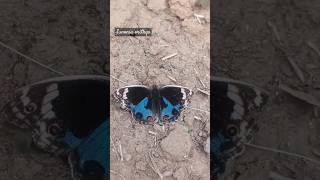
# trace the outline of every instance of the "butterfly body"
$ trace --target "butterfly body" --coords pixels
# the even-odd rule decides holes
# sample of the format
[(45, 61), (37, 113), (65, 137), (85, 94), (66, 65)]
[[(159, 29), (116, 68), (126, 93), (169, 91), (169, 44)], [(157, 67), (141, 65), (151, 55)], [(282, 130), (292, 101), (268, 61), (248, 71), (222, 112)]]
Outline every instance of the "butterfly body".
[[(69, 76), (49, 79), (26, 86), (18, 90), (13, 99), (5, 108), (5, 114), (7, 115), (8, 123), (12, 124), (20, 128), (32, 130), (32, 142), (40, 149), (46, 152), (61, 156), (69, 156), (72, 172), (73, 179), (83, 179), (87, 173), (94, 177), (98, 173), (106, 177), (108, 147), (108, 135), (109, 127), (107, 126), (109, 114), (108, 106), (109, 96), (108, 90), (109, 80), (106, 76), (86, 75), (81, 75), (77, 76)], [(97, 164), (98, 168), (86, 168), (86, 162), (91, 162), (88, 164)], [(94, 170), (102, 167), (103, 172)], [(77, 157), (77, 161), (70, 157)], [(99, 152), (94, 150), (99, 148)], [(93, 165), (88, 166), (93, 167)]]
[(250, 84), (239, 81), (221, 78), (214, 78), (211, 82), (211, 86), (213, 105), (212, 109), (213, 127), (211, 134), (211, 151), (213, 171), (213, 179), (218, 180), (219, 175), (225, 171), (226, 165), (229, 161), (242, 154), (245, 148), (244, 143), (249, 143), (252, 139), (254, 134), (258, 129), (256, 119), (254, 118), (254, 114), (259, 111), (267, 103), (267, 93), (262, 90), (261, 89)]
[(126, 86), (115, 91), (114, 96), (117, 101), (120, 102), (120, 107), (123, 109), (130, 110), (135, 119), (145, 124), (154, 124), (156, 121), (160, 124), (168, 122), (172, 122), (176, 121), (179, 116), (180, 112), (186, 107), (190, 98), (192, 94), (192, 91), (186, 87), (170, 85), (159, 88), (156, 85), (149, 89), (147, 86), (137, 85), (132, 86)]

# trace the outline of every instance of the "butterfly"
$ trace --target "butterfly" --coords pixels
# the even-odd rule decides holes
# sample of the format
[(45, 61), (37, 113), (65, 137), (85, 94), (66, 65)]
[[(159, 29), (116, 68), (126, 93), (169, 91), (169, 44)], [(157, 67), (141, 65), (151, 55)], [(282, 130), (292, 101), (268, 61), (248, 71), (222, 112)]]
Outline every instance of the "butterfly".
[(211, 129), (211, 144), (210, 146), (212, 173), (214, 180), (219, 180), (219, 175), (224, 173), (226, 165), (229, 161), (242, 154), (245, 148), (244, 143), (249, 143), (252, 139), (254, 134), (258, 129), (256, 120), (252, 117), (254, 113), (262, 110), (262, 107), (266, 104), (268, 97), (267, 93), (262, 90), (262, 89), (241, 81), (233, 80), (215, 77), (211, 81), (211, 88), (213, 105), (212, 109), (213, 114), (212, 115), (213, 129)]
[(149, 88), (147, 86), (139, 85), (132, 85), (123, 87), (116, 90), (113, 95), (116, 101), (120, 102), (120, 108), (131, 111), (134, 118), (138, 121), (144, 124), (151, 124), (158, 123), (161, 125), (165, 123), (175, 122), (178, 118), (181, 112), (188, 104), (192, 95), (192, 91), (185, 87), (173, 85), (167, 85), (160, 88), (156, 86)]
[(108, 161), (109, 145), (108, 141), (109, 135), (109, 92), (109, 80), (106, 76), (88, 75), (78, 75), (74, 76), (69, 76), (53, 78), (28, 85), (18, 90), (14, 95), (13, 99), (4, 108), (8, 123), (12, 124), (23, 129), (28, 129), (32, 131), (32, 142), (38, 148), (46, 152), (61, 156), (68, 156), (70, 166), (73, 179), (95, 179), (99, 180), (107, 179), (109, 166)]

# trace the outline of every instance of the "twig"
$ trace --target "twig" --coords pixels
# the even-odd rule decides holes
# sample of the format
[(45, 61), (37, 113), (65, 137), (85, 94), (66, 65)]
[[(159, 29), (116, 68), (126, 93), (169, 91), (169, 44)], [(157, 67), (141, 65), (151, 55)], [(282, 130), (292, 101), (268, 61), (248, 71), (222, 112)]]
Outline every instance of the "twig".
[(292, 58), (287, 56), (287, 58), (294, 71), (298, 77), (301, 81), (303, 83), (305, 83), (305, 79), (303, 74), (299, 67), (296, 63)]
[(120, 156), (120, 160), (123, 161), (123, 155), (121, 142), (118, 142), (119, 150), (120, 154), (119, 152)]
[(285, 151), (271, 148), (263, 146), (247, 143), (244, 143), (246, 146), (258, 149), (272, 152), (282, 154), (289, 156), (291, 156), (297, 158), (303, 159), (313, 163), (320, 166), (320, 161), (318, 161), (314, 159), (307, 157), (306, 156), (293, 153), (292, 153)]
[(194, 120), (195, 119), (200, 121), (202, 118), (197, 116), (194, 116)]
[(291, 178), (285, 177), (275, 172), (270, 172), (269, 175), (270, 179), (273, 180), (294, 180)]
[(194, 15), (197, 20), (199, 24), (202, 24), (201, 19), (202, 19), (206, 18), (202, 15), (201, 15), (194, 13)]
[(160, 180), (164, 179), (163, 178), (163, 176), (159, 169), (156, 165), (151, 155), (151, 152), (149, 152), (149, 155), (148, 153), (151, 163), (152, 163), (152, 167), (151, 168), (157, 173), (160, 178)]
[(156, 136), (157, 134), (157, 133), (152, 131), (148, 131), (148, 133), (153, 135)]
[(200, 79), (198, 71), (194, 68), (193, 68), (196, 74), (197, 79), (198, 79), (203, 87), (204, 88), (206, 89), (207, 88), (201, 79)]
[(197, 89), (198, 91), (208, 96), (210, 96), (210, 93), (206, 91), (202, 90), (198, 88)]
[(172, 77), (168, 75), (166, 76), (175, 83), (177, 83), (176, 79), (175, 79)]
[(320, 101), (313, 96), (309, 94), (302, 92), (292, 89), (285, 85), (281, 84), (280, 83), (279, 88), (282, 90), (288, 93), (294, 97), (295, 97), (308, 103), (314, 105), (318, 107), (320, 107)]
[(161, 60), (166, 60), (173, 57), (177, 55), (177, 53), (173, 53), (173, 54), (163, 57)]
[(114, 174), (118, 175), (124, 180), (126, 180), (124, 176), (121, 174), (115, 171), (110, 169), (110, 172)]
[(113, 138), (110, 138), (112, 146), (113, 146), (113, 150), (114, 150), (118, 159), (120, 156), (118, 151), (114, 143)]
[(27, 55), (24, 54), (9, 46), (8, 46), (2, 42), (0, 40), (0, 45), (12, 51), (21, 56), (34, 63), (44, 68), (61, 76), (65, 76), (65, 74), (50, 67), (46, 65), (41, 63), (35, 59), (27, 56)]
[(314, 117), (317, 118), (319, 117), (318, 109), (315, 105), (313, 109)]
[(110, 77), (120, 82), (128, 85), (129, 83), (126, 82), (115, 77), (109, 74)]
[(276, 40), (280, 43), (281, 43), (281, 39), (278, 31), (276, 27), (272, 22), (268, 21), (267, 24), (271, 29), (276, 38)]
[(320, 58), (320, 50), (318, 48), (313, 42), (309, 41), (308, 40), (307, 44), (314, 52), (315, 50), (315, 52)]
[(184, 107), (190, 109), (203, 112), (210, 113), (210, 111), (200, 109), (191, 107), (189, 106)]

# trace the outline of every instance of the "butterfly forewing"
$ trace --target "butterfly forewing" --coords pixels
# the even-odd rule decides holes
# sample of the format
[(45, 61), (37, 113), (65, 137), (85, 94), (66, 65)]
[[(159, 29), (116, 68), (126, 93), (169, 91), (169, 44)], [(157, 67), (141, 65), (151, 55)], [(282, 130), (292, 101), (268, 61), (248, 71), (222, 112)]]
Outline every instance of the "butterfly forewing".
[[(87, 177), (88, 174), (93, 177), (101, 177), (101, 171), (103, 175), (106, 179), (107, 175), (103, 172), (107, 172), (107, 154), (108, 150), (107, 133), (109, 127), (105, 127), (109, 115), (109, 95), (108, 90), (109, 84), (109, 80), (106, 76), (87, 75), (67, 76), (59, 78), (54, 78), (39, 82), (22, 88), (17, 91), (12, 101), (5, 106), (5, 110), (8, 122), (18, 127), (32, 130), (32, 143), (42, 150), (59, 155), (64, 155), (70, 153), (69, 160), (72, 154), (78, 152), (78, 161), (73, 161), (72, 167), (72, 172), (76, 171), (73, 167), (81, 167), (80, 176)], [(101, 159), (101, 161), (97, 161), (90, 163), (97, 159)], [(94, 151), (97, 149), (101, 151)]]
[(78, 138), (86, 137), (90, 133), (103, 122), (108, 115), (107, 103), (109, 98), (107, 91), (108, 85), (108, 81), (106, 77), (102, 76), (69, 76), (71, 77), (58, 78), (54, 78), (36, 83), (19, 89), (15, 94), (15, 98), (9, 103), (5, 107), (8, 122), (22, 128), (31, 128), (33, 132), (33, 142), (42, 149), (49, 152), (53, 152), (61, 146), (57, 143), (57, 139), (63, 137), (67, 128)]
[(229, 160), (234, 158), (241, 154), (244, 150), (244, 146), (243, 143), (247, 143), (252, 139), (253, 135), (257, 130), (257, 126), (255, 118), (253, 116), (256, 112), (260, 111), (267, 100), (267, 94), (262, 90), (252, 85), (239, 81), (218, 78), (211, 81), (211, 88), (213, 99), (212, 115), (213, 121), (213, 125), (211, 143), (211, 151), (213, 156), (214, 172), (215, 175), (224, 171), (225, 165)]
[(169, 122), (176, 121), (179, 116), (181, 111), (186, 107), (192, 94), (191, 90), (185, 87), (180, 86), (168, 85), (169, 86), (164, 86), (159, 90), (161, 99), (160, 102), (160, 117), (162, 122)]
[(134, 85), (132, 86), (126, 86), (115, 91), (114, 96), (117, 101), (120, 102), (120, 107), (127, 110), (131, 111), (132, 114), (136, 120), (145, 124), (152, 124), (156, 122), (156, 114), (154, 113), (152, 101), (152, 95), (151, 91), (148, 87), (140, 85)]

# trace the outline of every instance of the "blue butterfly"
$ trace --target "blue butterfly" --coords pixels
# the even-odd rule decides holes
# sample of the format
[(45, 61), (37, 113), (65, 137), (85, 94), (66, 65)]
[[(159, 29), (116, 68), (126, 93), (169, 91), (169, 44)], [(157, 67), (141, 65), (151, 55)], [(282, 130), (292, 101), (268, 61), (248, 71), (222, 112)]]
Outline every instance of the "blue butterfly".
[(212, 116), (213, 129), (211, 129), (210, 146), (211, 162), (213, 179), (218, 180), (220, 175), (224, 173), (227, 163), (231, 160), (238, 156), (243, 152), (245, 147), (243, 144), (251, 141), (254, 134), (258, 129), (255, 119), (250, 117), (256, 112), (260, 110), (266, 104), (268, 96), (264, 91), (252, 85), (239, 81), (214, 77), (211, 81), (211, 87), (213, 106), (212, 108), (213, 112)]
[(160, 88), (153, 86), (151, 89), (146, 86), (138, 85), (134, 85), (132, 86), (126, 86), (116, 90), (114, 94), (115, 99), (120, 103), (120, 107), (130, 111), (135, 119), (144, 124), (151, 124), (158, 123), (161, 125), (164, 123), (175, 122), (178, 118), (181, 112), (187, 105), (189, 101), (192, 94), (192, 91), (186, 87), (171, 85), (164, 86)]
[(108, 78), (104, 76), (88, 75), (82, 75), (78, 76), (69, 76), (45, 80), (22, 88), (17, 91), (13, 100), (5, 108), (6, 115), (9, 123), (24, 129), (30, 129), (32, 132), (32, 141), (35, 146), (44, 151), (59, 156), (68, 156), (70, 166), (73, 179), (79, 180), (86, 179), (93, 179), (102, 180), (107, 179), (109, 167), (109, 123), (108, 119), (109, 115), (109, 95), (108, 90), (109, 82)]

